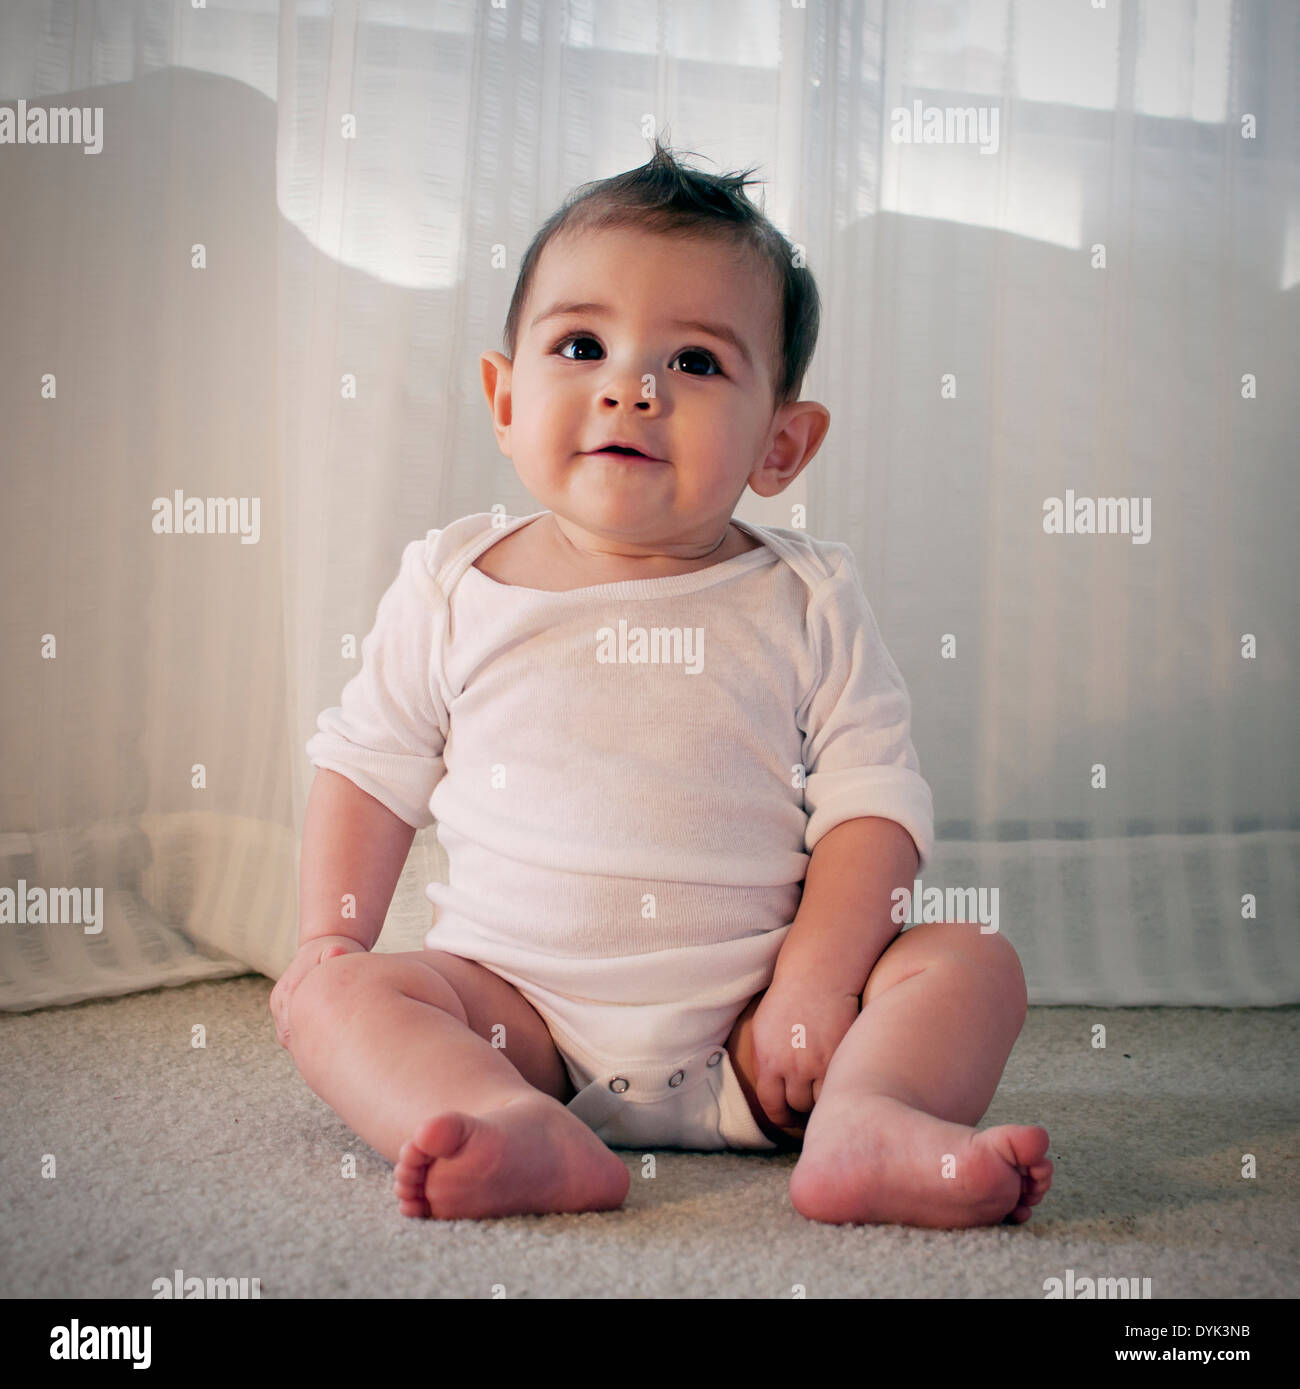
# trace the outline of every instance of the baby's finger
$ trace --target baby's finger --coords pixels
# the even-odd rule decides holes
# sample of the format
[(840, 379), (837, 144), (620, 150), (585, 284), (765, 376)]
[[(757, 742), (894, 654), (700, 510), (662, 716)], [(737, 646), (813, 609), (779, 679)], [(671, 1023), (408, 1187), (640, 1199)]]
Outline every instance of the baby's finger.
[(760, 1074), (756, 1080), (755, 1089), (761, 1106), (770, 1121), (778, 1127), (791, 1126), (795, 1119), (786, 1102), (786, 1079), (778, 1073), (773, 1072), (769, 1074)]
[(810, 1080), (797, 1076), (787, 1078), (785, 1088), (787, 1102), (793, 1111), (805, 1114), (811, 1111), (814, 1102), (813, 1089)]

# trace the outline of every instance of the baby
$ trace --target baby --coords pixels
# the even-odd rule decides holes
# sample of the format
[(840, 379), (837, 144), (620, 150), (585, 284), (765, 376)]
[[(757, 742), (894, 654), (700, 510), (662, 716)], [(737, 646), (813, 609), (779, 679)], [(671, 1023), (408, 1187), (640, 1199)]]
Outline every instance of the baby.
[[(362, 648), (362, 666), (306, 747), (318, 771), (306, 810), (301, 859), (299, 951), (270, 997), (278, 1034), (309, 1086), (394, 1167), (401, 1212), (445, 1219), (617, 1208), (629, 1192), (629, 1167), (610, 1148), (799, 1150), (788, 1191), (796, 1211), (816, 1221), (955, 1227), (1028, 1219), (1050, 1185), (1047, 1131), (1017, 1124), (976, 1131), (1026, 1016), (1025, 980), (1014, 948), (971, 924), (918, 924), (902, 933), (893, 890), (909, 886), (933, 852), (933, 803), (911, 742), (908, 692), (883, 643), (847, 545), (731, 520), (746, 485), (765, 498), (782, 493), (816, 455), (830, 423), (825, 406), (798, 398), (819, 328), (818, 289), (790, 243), (745, 196), (746, 177), (690, 170), (658, 142), (646, 166), (576, 190), (536, 236), (520, 267), (501, 352), (484, 352), (480, 367), (498, 444), (543, 510), (518, 519), (478, 512), (410, 543)], [(371, 954), (416, 829), (434, 823), (451, 871), (426, 890), (437, 911), (422, 951)]]

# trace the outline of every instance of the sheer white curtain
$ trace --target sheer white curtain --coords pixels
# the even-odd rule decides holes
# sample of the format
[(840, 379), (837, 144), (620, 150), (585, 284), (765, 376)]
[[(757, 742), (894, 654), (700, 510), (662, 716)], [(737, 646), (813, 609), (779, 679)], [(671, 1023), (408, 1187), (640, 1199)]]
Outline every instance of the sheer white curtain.
[[(767, 212), (805, 252), (824, 294), (824, 327), (805, 392), (832, 410), (828, 441), (802, 479), (779, 499), (744, 498), (740, 517), (847, 541), (914, 704), (914, 740), (935, 797), (940, 846), (924, 885), (981, 894), (1024, 959), (1033, 1001), (1276, 1003), (1300, 998), (1296, 689), (1297, 283), (1300, 279), (1296, 7), (1284, 0), (988, 0), (984, 3), (620, 3), (208, 0), (206, 5), (35, 0), (0, 9), (0, 106), (101, 108), (103, 150), (0, 143), (0, 410), (5, 476), (0, 542), (5, 642), (0, 888), (102, 886), (104, 930), (34, 923), (0, 926), (0, 1006), (19, 1008), (286, 963), (293, 949), (297, 831), (313, 772), (302, 751), (320, 708), (336, 702), (405, 542), (470, 511), (539, 509), (493, 444), (477, 361), (500, 337), (519, 260), (537, 226), (574, 185), (643, 163), (654, 130), (713, 170), (758, 165)], [(176, 494), (260, 502), (259, 537), (154, 534), (154, 502)], [(445, 868), (431, 830), (419, 835), (380, 948), (411, 948), (430, 919), (421, 884)], [(1129, 534), (1047, 534), (1045, 501), (1137, 498)], [(929, 143), (925, 130), (967, 109), (974, 120)]]

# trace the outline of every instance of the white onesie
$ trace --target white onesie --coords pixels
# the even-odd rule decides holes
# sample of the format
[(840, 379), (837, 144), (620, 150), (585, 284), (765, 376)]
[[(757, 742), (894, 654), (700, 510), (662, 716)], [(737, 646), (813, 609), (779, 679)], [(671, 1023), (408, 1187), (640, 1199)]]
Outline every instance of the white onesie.
[(863, 593), (849, 547), (793, 530), (736, 522), (760, 547), (694, 573), (553, 592), (503, 585), (472, 566), (500, 538), (547, 513), (512, 518), (476, 512), (409, 544), (362, 648), (362, 665), (306, 746), (310, 761), (347, 777), (412, 827), (436, 825), (450, 877), (425, 889), (438, 911), (425, 945), (477, 961), (515, 985), (545, 1019), (579, 1093), (571, 1107), (613, 1146), (773, 1147), (752, 1122), (722, 1046), (741, 1010), (771, 981), (777, 954), (795, 916), (811, 851), (824, 833), (851, 817), (885, 816), (909, 830), (924, 868), (933, 851), (933, 801), (910, 738), (910, 700)]

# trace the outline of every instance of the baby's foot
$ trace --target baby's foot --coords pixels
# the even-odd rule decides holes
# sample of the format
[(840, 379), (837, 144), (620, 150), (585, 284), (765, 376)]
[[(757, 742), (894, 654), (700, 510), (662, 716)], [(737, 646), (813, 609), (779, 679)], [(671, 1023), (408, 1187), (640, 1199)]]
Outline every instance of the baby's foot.
[(982, 1131), (936, 1118), (891, 1097), (876, 1095), (821, 1098), (809, 1117), (800, 1158), (789, 1184), (792, 1203), (807, 1218), (833, 1223), (894, 1223), (939, 1228), (956, 1228), (1027, 1220), (1050, 1186), (1053, 1164), (1046, 1156), (1050, 1135), (1040, 1126), (1002, 1125)]
[(514, 1098), (499, 1108), (479, 1115), (449, 1110), (424, 1121), (400, 1150), (394, 1173), (394, 1189), (403, 1215), (447, 1219), (496, 1217), (524, 1213), (574, 1212), (615, 1208), (623, 1202), (631, 1183), (627, 1167), (588, 1127), (555, 1100), (541, 1094)]

